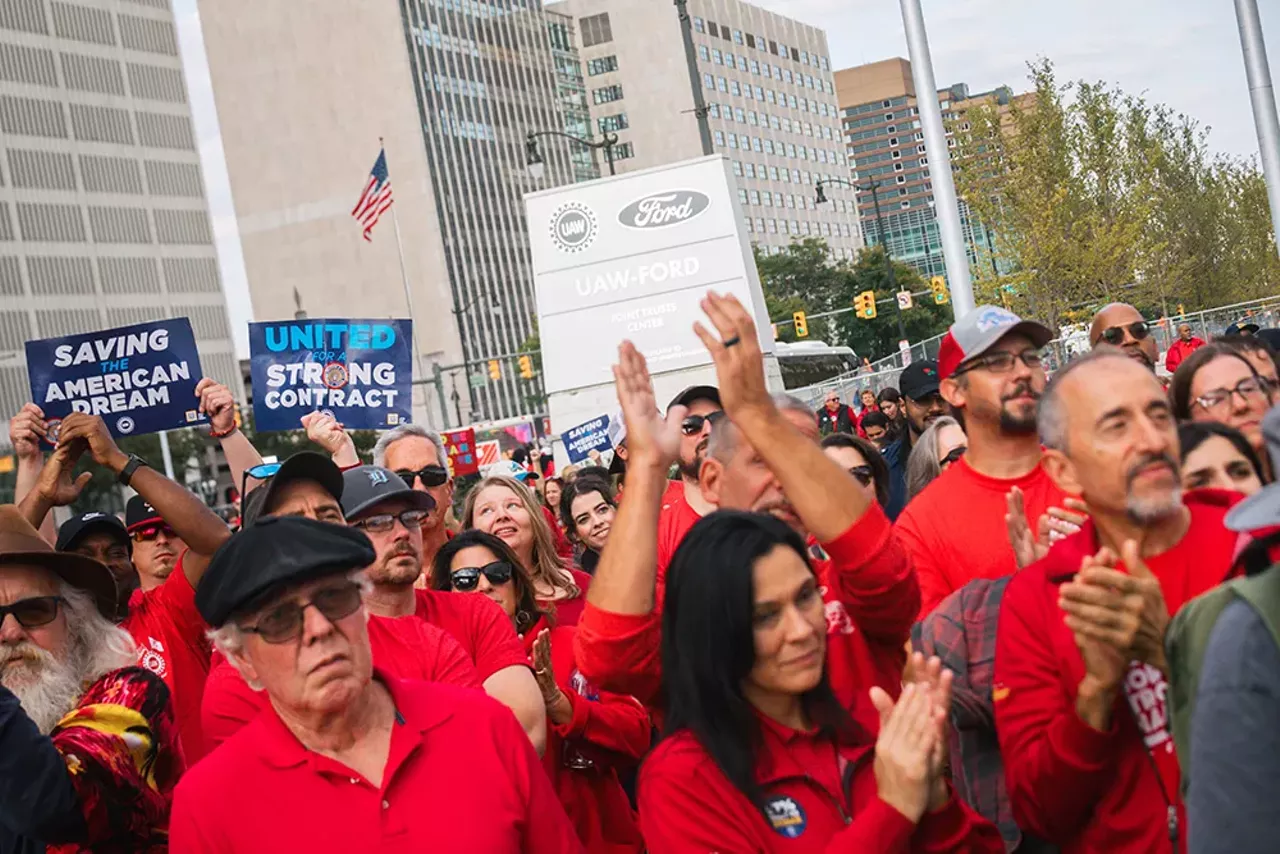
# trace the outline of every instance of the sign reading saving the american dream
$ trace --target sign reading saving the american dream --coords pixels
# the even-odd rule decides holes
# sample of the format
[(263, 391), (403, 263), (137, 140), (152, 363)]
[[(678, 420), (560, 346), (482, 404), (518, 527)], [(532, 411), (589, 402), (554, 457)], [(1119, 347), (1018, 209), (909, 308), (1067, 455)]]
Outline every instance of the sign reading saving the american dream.
[(26, 342), (26, 358), (33, 401), (43, 410), (54, 442), (62, 419), (75, 411), (101, 416), (114, 436), (150, 433), (207, 422), (199, 412), (195, 388), (203, 374), (189, 319), (177, 318), (70, 336)]
[(602, 452), (612, 447), (609, 438), (610, 415), (603, 415), (579, 425), (561, 434), (561, 440), (571, 463), (578, 464), (587, 460), (592, 450)]
[(740, 230), (741, 215), (728, 160), (718, 155), (526, 195), (545, 385), (548, 394), (611, 383), (618, 343), (630, 338), (647, 358), (652, 373), (662, 373), (711, 364), (710, 356), (692, 330), (694, 320), (704, 319), (698, 303), (709, 289), (733, 294), (754, 310), (762, 348), (772, 353), (773, 341), (748, 240)]
[(255, 429), (273, 431), (298, 429), (302, 415), (317, 411), (329, 413), (348, 429), (388, 429), (411, 421), (412, 327), (409, 319), (309, 319), (294, 321), (249, 323)]

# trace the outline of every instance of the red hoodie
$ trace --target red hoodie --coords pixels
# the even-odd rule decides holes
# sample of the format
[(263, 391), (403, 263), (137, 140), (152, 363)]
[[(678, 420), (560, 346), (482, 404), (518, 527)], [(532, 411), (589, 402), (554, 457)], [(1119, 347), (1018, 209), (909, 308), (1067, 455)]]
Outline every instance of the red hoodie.
[[(1099, 550), (1095, 529), (1087, 522), (1082, 531), (1058, 543), (1044, 559), (1013, 576), (1003, 599), (997, 633), (993, 698), (1001, 753), (1014, 759), (1005, 763), (1008, 792), (1018, 826), (1060, 846), (1064, 854), (1163, 854), (1174, 851), (1170, 836), (1179, 837), (1178, 850), (1185, 850), (1185, 826), (1179, 794), (1179, 771), (1165, 708), (1166, 681), (1156, 668), (1134, 661), (1114, 706), (1110, 731), (1102, 734), (1085, 724), (1074, 711), (1078, 687), (1085, 674), (1085, 666), (1058, 604), (1058, 587), (1078, 573), (1083, 559)], [(1243, 497), (1236, 492), (1200, 489), (1184, 496), (1192, 515), (1188, 532), (1174, 548), (1145, 560), (1149, 569), (1159, 580), (1171, 616), (1190, 599), (1218, 585), (1229, 576), (1238, 535), (1224, 528), (1225, 512)]]

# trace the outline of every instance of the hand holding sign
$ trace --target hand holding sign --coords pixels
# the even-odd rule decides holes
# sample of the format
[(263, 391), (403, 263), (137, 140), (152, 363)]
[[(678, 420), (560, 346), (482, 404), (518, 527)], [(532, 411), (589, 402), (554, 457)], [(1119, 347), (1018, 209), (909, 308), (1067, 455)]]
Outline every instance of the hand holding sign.
[(196, 385), (195, 394), (200, 399), (199, 410), (209, 418), (212, 433), (226, 436), (235, 429), (235, 401), (228, 387), (217, 382), (211, 378), (205, 377)]
[(65, 506), (75, 501), (92, 478), (92, 472), (85, 471), (73, 479), (74, 468), (87, 446), (82, 440), (62, 444), (52, 453), (41, 472), (36, 488), (41, 498), (54, 506)]
[(43, 411), (33, 403), (27, 402), (10, 422), (10, 441), (16, 456), (21, 459), (41, 458), (42, 454), (40, 441), (46, 438), (47, 432)]
[(77, 412), (67, 416), (62, 423), (58, 444), (60, 448), (66, 445), (73, 445), (78, 441), (86, 445), (95, 462), (118, 474), (128, 462), (128, 457), (117, 446), (106, 424), (101, 417)]

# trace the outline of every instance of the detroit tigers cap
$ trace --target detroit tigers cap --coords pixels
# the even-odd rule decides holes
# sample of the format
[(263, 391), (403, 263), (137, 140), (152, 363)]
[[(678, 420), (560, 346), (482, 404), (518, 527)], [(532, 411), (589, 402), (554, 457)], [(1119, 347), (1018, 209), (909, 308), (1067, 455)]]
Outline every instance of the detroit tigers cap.
[(937, 360), (940, 380), (953, 376), (960, 365), (983, 354), (1005, 336), (1016, 332), (1026, 335), (1036, 347), (1043, 347), (1055, 337), (1048, 327), (1037, 322), (1024, 320), (1008, 310), (990, 305), (980, 305), (954, 323), (943, 338)]

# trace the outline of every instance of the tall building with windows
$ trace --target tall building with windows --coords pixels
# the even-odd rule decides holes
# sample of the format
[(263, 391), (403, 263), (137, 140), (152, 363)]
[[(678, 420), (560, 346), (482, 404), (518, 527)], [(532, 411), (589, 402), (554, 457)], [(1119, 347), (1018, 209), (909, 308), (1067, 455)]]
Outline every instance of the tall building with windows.
[(173, 17), (167, 0), (3, 0), (0, 4), (0, 324), (0, 408), (8, 418), (30, 397), (23, 347), (26, 341), (174, 317), (190, 317), (206, 374), (238, 390), (241, 385), (217, 263)]
[[(321, 0), (264, 3), (260, 0), (200, 0), (199, 6), (255, 316), (260, 320), (292, 317), (299, 309), (313, 316), (406, 316), (412, 307), (420, 378), (432, 379), (437, 365), (444, 371), (441, 387), (419, 385), (415, 410), (436, 427), (533, 412), (539, 393), (538, 378), (521, 378), (516, 355), (533, 332), (535, 309), (522, 193), (544, 186), (527, 171), (525, 141), (527, 132), (581, 130), (587, 119), (583, 79), (576, 60), (573, 22), (544, 13), (538, 0)], [(385, 146), (395, 203), (366, 242), (350, 212), (366, 183), (381, 144)], [(590, 157), (578, 157), (565, 139), (542, 140), (547, 182), (565, 183), (597, 175)]]
[[(874, 182), (879, 199), (887, 247), (891, 256), (916, 268), (924, 276), (945, 275), (945, 264), (934, 206), (933, 189), (910, 62), (896, 58), (834, 72), (847, 152), (855, 182), (869, 188), (855, 193), (867, 244), (880, 245), (881, 235), (870, 185)], [(947, 130), (948, 146), (955, 149), (954, 127), (967, 130), (963, 123), (964, 112), (979, 104), (995, 104), (1002, 112), (1027, 95), (1015, 96), (1008, 87), (972, 95), (963, 82), (937, 92)], [(959, 205), (965, 242), (971, 263), (981, 256), (985, 263), (999, 263), (995, 253), (993, 235), (962, 201)], [(842, 191), (833, 187), (832, 195)]]
[[(820, 208), (815, 202), (814, 183), (823, 176), (847, 177), (848, 169), (824, 31), (738, 0), (690, 0), (696, 66), (708, 108), (715, 150), (730, 158), (751, 240), (766, 252), (778, 251), (794, 238), (822, 237), (837, 257), (852, 257), (861, 243), (854, 206), (842, 197)], [(702, 152), (680, 22), (672, 4), (647, 0), (564, 0), (547, 8), (576, 19), (594, 137), (616, 131), (620, 141), (613, 151), (619, 173), (700, 156)]]

